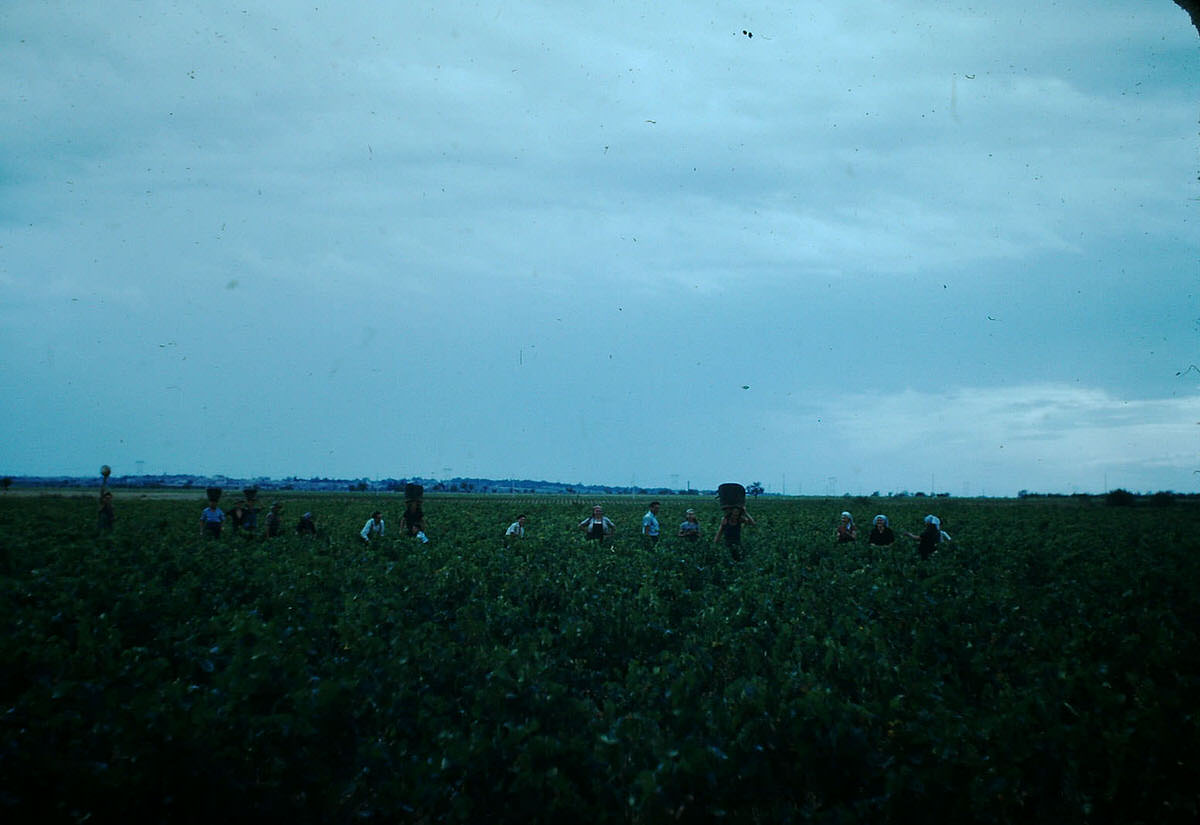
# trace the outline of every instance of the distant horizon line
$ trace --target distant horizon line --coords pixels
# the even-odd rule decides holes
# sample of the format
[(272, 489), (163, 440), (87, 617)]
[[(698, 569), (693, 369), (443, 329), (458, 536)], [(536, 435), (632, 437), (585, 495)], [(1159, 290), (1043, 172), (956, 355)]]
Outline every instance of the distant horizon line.
[[(426, 492), (453, 494), (544, 494), (569, 495), (577, 493), (635, 495), (716, 495), (716, 489), (651, 485), (568, 482), (526, 478), (496, 478), (481, 476), (456, 476), (445, 478), (418, 476), (372, 478), (365, 476), (345, 477), (323, 476), (233, 476), (221, 473), (206, 474), (179, 472), (110, 475), (107, 486), (124, 487), (154, 487), (152, 484), (128, 484), (132, 481), (171, 478), (193, 481), (219, 481), (232, 485), (254, 486), (266, 483), (277, 489), (289, 489), (275, 486), (292, 482), (325, 485), (337, 485), (337, 489), (314, 489), (315, 492), (403, 492), (403, 490), (375, 487), (340, 489), (352, 484), (391, 485), (404, 482), (434, 485)], [(1012, 495), (956, 494), (946, 491), (907, 490), (865, 493), (790, 493), (763, 489), (759, 495), (780, 498), (907, 498), (1018, 499), (1028, 497), (1087, 497), (1104, 496), (1121, 488), (1097, 492), (1075, 490), (1071, 492), (1022, 490)], [(0, 477), (10, 481), (5, 490), (15, 482), (35, 483), (39, 486), (62, 486), (72, 488), (98, 488), (106, 482), (102, 476), (63, 474), (4, 474)], [(1169, 494), (1181, 497), (1196, 497), (1200, 494), (1170, 490), (1144, 491), (1126, 491), (1138, 495)], [(461, 489), (461, 483), (478, 484), (487, 487), (528, 488), (524, 489), (494, 490)], [(174, 489), (185, 488), (189, 485), (159, 485)], [(562, 488), (536, 490), (529, 487)], [(444, 488), (449, 484), (455, 485), (455, 489)]]

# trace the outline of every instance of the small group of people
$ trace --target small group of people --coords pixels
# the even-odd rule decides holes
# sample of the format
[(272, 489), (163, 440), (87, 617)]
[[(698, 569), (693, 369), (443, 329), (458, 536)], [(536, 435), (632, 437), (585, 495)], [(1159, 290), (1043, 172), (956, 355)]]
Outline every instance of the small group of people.
[[(714, 546), (724, 540), (725, 544), (737, 553), (741, 543), (741, 530), (744, 525), (754, 525), (755, 521), (743, 506), (725, 506), (723, 516), (713, 542)], [(589, 540), (610, 541), (615, 536), (616, 526), (613, 521), (604, 515), (602, 506), (594, 505), (590, 516), (579, 522), (577, 526)], [(652, 501), (641, 521), (641, 535), (646, 545), (652, 547), (660, 540), (662, 528), (658, 516), (661, 506), (660, 501)], [(687, 542), (698, 542), (701, 537), (701, 527), (695, 509), (688, 508), (677, 532), (677, 536)], [(523, 520), (521, 526), (523, 535)]]
[[(257, 528), (258, 511), (257, 502), (257, 488), (250, 487), (243, 490), (243, 497), (236, 502), (227, 516), (235, 535), (244, 531), (248, 536), (253, 536)], [(220, 537), (227, 515), (218, 505), (223, 491), (218, 487), (209, 487), (207, 490), (208, 506), (201, 512), (200, 523), (202, 535), (212, 538)]]
[(257, 529), (259, 509), (257, 505), (256, 496), (248, 496), (236, 502), (230, 513), (230, 521), (233, 533), (237, 534), (243, 531), (252, 536)]
[[(234, 534), (243, 533), (253, 537), (257, 528), (257, 516), (259, 511), (253, 498), (239, 500), (227, 516)], [(219, 493), (216, 497), (210, 494), (208, 504), (201, 513), (200, 522), (202, 535), (215, 539), (220, 538), (227, 515), (219, 506)], [(266, 516), (264, 536), (269, 539), (280, 536), (284, 533), (283, 518), (283, 503), (276, 501), (271, 504)], [(310, 510), (300, 516), (295, 526), (296, 535), (316, 536), (317, 530), (313, 514)]]
[[(646, 541), (650, 545), (656, 544), (661, 534), (661, 526), (657, 516), (662, 504), (658, 501), (652, 501), (642, 519), (641, 532)], [(676, 536), (690, 542), (698, 542), (701, 536), (701, 528), (695, 509), (689, 508), (685, 511), (684, 521), (680, 523)]]
[[(722, 504), (723, 516), (713, 541), (714, 547), (723, 541), (737, 561), (741, 556), (742, 527), (757, 524), (742, 504)], [(404, 533), (424, 544), (429, 542), (419, 485), (408, 485), (402, 520)], [(233, 532), (254, 535), (258, 526), (257, 488), (247, 488), (228, 516)], [(924, 528), (918, 535), (904, 530), (903, 535), (918, 542), (919, 556), (926, 561), (942, 544), (952, 540), (938, 517), (931, 514), (924, 517)], [(201, 534), (211, 538), (220, 538), (227, 515), (219, 506), (222, 489), (211, 487), (207, 489), (208, 503), (200, 515)], [(598, 504), (593, 506), (591, 514), (576, 525), (590, 541), (607, 542), (614, 538), (617, 527)], [(101, 468), (102, 481), (99, 499), (98, 528), (101, 533), (112, 532), (115, 520), (112, 495), (107, 486), (110, 468), (106, 465)], [(653, 547), (661, 537), (661, 526), (658, 516), (662, 502), (652, 501), (642, 519), (640, 532), (646, 546)], [(884, 547), (892, 545), (897, 537), (886, 515), (881, 514), (874, 517), (867, 539), (870, 545)], [(385, 536), (386, 527), (382, 511), (375, 510), (359, 532), (360, 539), (368, 544)], [(676, 534), (681, 540), (693, 543), (701, 540), (701, 526), (695, 510), (688, 508)], [(851, 513), (843, 510), (835, 532), (836, 543), (857, 542), (859, 532)], [(282, 502), (274, 501), (266, 515), (265, 538), (274, 538), (283, 534)], [(522, 512), (504, 533), (505, 546), (525, 537), (528, 516)], [(316, 535), (317, 530), (312, 512), (305, 512), (294, 527), (297, 535)]]
[[(938, 548), (941, 543), (952, 541), (951, 536), (941, 529), (941, 519), (931, 514), (924, 517), (925, 526), (921, 534), (902, 531), (905, 536), (919, 542), (918, 551), (923, 560), (928, 559)], [(868, 543), (877, 546), (891, 546), (895, 540), (895, 533), (890, 526), (887, 516), (880, 514), (873, 519), (873, 525), (868, 535)], [(835, 535), (837, 543), (846, 543), (856, 541), (858, 537), (858, 531), (851, 514), (847, 511), (842, 511)]]
[[(582, 520), (577, 526), (589, 540), (605, 541), (613, 538), (616, 531), (615, 523), (603, 514), (603, 508), (599, 505), (593, 505), (592, 515)], [(642, 519), (640, 532), (646, 546), (656, 545), (661, 535), (661, 525), (658, 519), (658, 514), (662, 504), (658, 501), (654, 501), (649, 504), (648, 509)], [(685, 532), (684, 526), (690, 524), (686, 519), (680, 529), (679, 535), (688, 538), (695, 539), (699, 537), (699, 524), (695, 521), (695, 531), (689, 525)], [(689, 509), (688, 512), (694, 520), (694, 511)]]
[[(415, 538), (423, 544), (429, 543), (429, 539), (426, 534), (426, 523), (420, 499), (410, 499), (405, 502), (405, 508), (401, 516), (404, 533)], [(385, 535), (386, 526), (382, 511), (376, 510), (371, 515), (360, 532), (360, 539), (365, 543), (370, 544), (372, 540), (379, 539)]]

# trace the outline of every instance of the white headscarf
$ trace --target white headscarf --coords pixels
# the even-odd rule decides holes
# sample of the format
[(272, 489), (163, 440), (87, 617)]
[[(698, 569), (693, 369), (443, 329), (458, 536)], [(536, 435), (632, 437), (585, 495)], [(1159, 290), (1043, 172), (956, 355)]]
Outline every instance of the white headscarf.
[(884, 515), (881, 514), (874, 517), (872, 524), (876, 524), (882, 520), (884, 528), (885, 527), (889, 526), (888, 518)]
[(849, 526), (853, 526), (853, 519), (851, 515), (848, 511), (844, 511), (840, 514), (842, 518), (848, 519), (849, 523), (848, 527)]
[(924, 517), (924, 522), (927, 524), (932, 524), (940, 529), (940, 520), (939, 518), (931, 514)]

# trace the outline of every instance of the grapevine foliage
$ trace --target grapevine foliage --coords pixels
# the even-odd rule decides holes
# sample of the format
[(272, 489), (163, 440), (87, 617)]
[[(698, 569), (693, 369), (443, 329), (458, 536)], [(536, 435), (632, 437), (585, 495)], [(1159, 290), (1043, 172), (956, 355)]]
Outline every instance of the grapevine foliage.
[[(587, 542), (575, 527), (593, 503), (553, 498), (431, 497), (426, 500), (430, 545), (400, 535), (400, 501), (366, 493), (289, 499), (287, 513), (316, 512), (317, 537), (203, 539), (196, 522), (202, 502), (126, 498), (112, 534), (95, 535), (92, 498), (9, 497), (0, 502), (0, 814), (8, 821), (210, 821), (237, 816), (306, 822), (659, 821), (804, 822), (1193, 822), (1198, 812), (1200, 672), (1200, 516), (1194, 506), (1116, 508), (1064, 501), (938, 502), (952, 541), (925, 563), (907, 538), (887, 549), (833, 543), (833, 523), (843, 501), (759, 499), (740, 563), (710, 543), (720, 515), (714, 503), (690, 498), (664, 501), (662, 542), (648, 547), (637, 533), (646, 501), (615, 498), (602, 503), (619, 528), (611, 547)], [(687, 545), (671, 529), (689, 505), (701, 512), (705, 540)], [(888, 502), (892, 524), (916, 531), (924, 514), (920, 502)], [(356, 534), (377, 506), (389, 522), (385, 539), (365, 546)], [(529, 513), (528, 536), (504, 549), (503, 531), (519, 511)]]

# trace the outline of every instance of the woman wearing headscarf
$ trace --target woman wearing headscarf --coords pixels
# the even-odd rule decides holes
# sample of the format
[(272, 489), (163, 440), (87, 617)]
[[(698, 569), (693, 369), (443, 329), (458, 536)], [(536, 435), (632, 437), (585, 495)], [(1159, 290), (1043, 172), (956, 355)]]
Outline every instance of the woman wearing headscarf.
[(841, 520), (836, 532), (836, 538), (838, 543), (846, 543), (856, 541), (858, 533), (850, 512), (844, 511), (841, 514)]
[(685, 514), (685, 520), (680, 524), (678, 536), (690, 542), (695, 542), (699, 540), (701, 531), (701, 527), (694, 509), (688, 508)]
[(938, 548), (944, 537), (949, 541), (949, 535), (941, 533), (940, 520), (935, 516), (931, 514), (924, 518), (925, 528), (920, 535), (905, 531), (905, 535), (912, 539), (919, 541), (918, 551), (922, 560), (927, 560)]
[(881, 514), (876, 516), (873, 521), (873, 526), (868, 536), (868, 541), (870, 545), (881, 546), (888, 546), (894, 543), (895, 539), (894, 531), (889, 526), (888, 518)]

